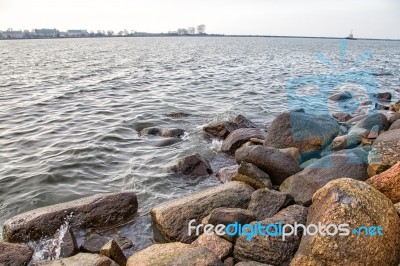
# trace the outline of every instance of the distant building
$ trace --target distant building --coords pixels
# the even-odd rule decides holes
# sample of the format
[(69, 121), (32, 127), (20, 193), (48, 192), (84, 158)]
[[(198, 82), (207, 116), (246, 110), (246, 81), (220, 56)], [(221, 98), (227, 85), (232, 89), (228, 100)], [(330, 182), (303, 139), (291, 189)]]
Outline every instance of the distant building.
[(66, 32), (66, 36), (71, 37), (84, 37), (89, 36), (89, 34), (87, 30), (69, 30)]
[(7, 29), (9, 30), (3, 32), (2, 35), (3, 38), (23, 38), (24, 36), (24, 35), (23, 31), (15, 31), (11, 29)]
[(34, 31), (34, 35), (35, 37), (50, 38), (58, 37), (60, 33), (59, 32), (58, 30), (54, 29), (35, 29)]

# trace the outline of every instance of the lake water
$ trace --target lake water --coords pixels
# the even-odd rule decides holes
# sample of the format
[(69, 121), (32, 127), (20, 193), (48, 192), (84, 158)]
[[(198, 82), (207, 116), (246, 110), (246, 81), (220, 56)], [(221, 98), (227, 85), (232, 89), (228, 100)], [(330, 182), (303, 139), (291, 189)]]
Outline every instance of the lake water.
[[(233, 162), (232, 158), (217, 152), (220, 143), (203, 137), (201, 127), (212, 121), (231, 118), (236, 114), (242, 114), (264, 127), (279, 113), (289, 108), (288, 95), (285, 85), (289, 79), (370, 68), (381, 74), (376, 77), (377, 90), (396, 92), (400, 87), (400, 42), (380, 41), (348, 41), (347, 60), (352, 63), (370, 48), (373, 56), (358, 66), (342, 64), (338, 40), (267, 38), (194, 38), (155, 38), (121, 38), (0, 41), (0, 224), (13, 215), (32, 209), (96, 194), (125, 190), (135, 190), (138, 196), (140, 211), (135, 221), (120, 228), (121, 232), (133, 241), (136, 250), (151, 244), (154, 240), (149, 210), (155, 204), (218, 184), (215, 176), (195, 179), (173, 174), (167, 169), (183, 156), (198, 152), (211, 161), (214, 171)], [(137, 132), (147, 126), (180, 127), (188, 132), (181, 141), (153, 137), (140, 137)], [(340, 67), (333, 68), (316, 60), (319, 51)], [(312, 101), (304, 100), (298, 106), (319, 109)], [(175, 112), (183, 112), (191, 115), (177, 119), (166, 115)]]

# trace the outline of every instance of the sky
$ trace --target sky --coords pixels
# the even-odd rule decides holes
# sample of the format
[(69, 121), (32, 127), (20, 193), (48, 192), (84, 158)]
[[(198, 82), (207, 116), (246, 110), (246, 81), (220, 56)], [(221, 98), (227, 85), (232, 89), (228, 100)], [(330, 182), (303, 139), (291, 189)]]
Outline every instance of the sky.
[(74, 29), (101, 30), (113, 30), (117, 32), (124, 29), (145, 32), (166, 32), (201, 24), (205, 24), (207, 33), (255, 35), (310, 36), (341, 37), (347, 36), (352, 29), (356, 38), (389, 38), (400, 39), (400, 0), (0, 0), (0, 29), (5, 30), (9, 28), (18, 29), (55, 28), (62, 30)]

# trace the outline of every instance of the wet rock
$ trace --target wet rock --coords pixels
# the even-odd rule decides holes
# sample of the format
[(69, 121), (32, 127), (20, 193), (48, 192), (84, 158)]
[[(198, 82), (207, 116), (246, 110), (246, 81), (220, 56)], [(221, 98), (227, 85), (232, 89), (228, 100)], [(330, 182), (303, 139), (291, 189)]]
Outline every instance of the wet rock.
[(105, 256), (116, 262), (117, 264), (121, 266), (125, 266), (127, 262), (127, 260), (124, 254), (118, 244), (113, 240), (108, 241), (105, 245), (101, 247), (100, 252), (100, 254)]
[(189, 156), (186, 157), (180, 160), (177, 164), (177, 165), (171, 167), (172, 171), (180, 173), (184, 175), (195, 176), (207, 176), (213, 173), (210, 165), (208, 161), (196, 153), (196, 154)]
[(218, 225), (218, 224), (222, 224), (226, 225), (237, 222), (241, 224), (244, 224), (249, 223), (256, 220), (256, 218), (255, 214), (251, 211), (246, 209), (236, 208), (216, 208), (211, 212), (210, 217), (208, 221), (209, 224)]
[(233, 122), (237, 124), (239, 128), (257, 128), (257, 126), (251, 121), (242, 115), (239, 115), (234, 118)]
[(78, 253), (78, 247), (76, 239), (72, 231), (69, 227), (68, 227), (63, 230), (59, 230), (55, 235), (54, 238), (58, 240), (59, 244), (59, 258), (65, 258), (70, 257)]
[(119, 232), (115, 233), (117, 234), (112, 235), (112, 237), (117, 243), (121, 248), (123, 250), (129, 249), (133, 247), (134, 247), (134, 243), (129, 239), (125, 236)]
[(165, 115), (165, 116), (175, 118), (181, 118), (190, 116), (190, 114), (182, 112), (174, 112), (166, 114)]
[(390, 108), (391, 107), (380, 103), (375, 103), (375, 110), (389, 110)]
[(92, 253), (100, 253), (101, 248), (109, 242), (109, 239), (97, 234), (92, 234), (87, 238), (81, 246), (80, 249), (85, 252)]
[(207, 235), (203, 234), (195, 240), (191, 245), (193, 246), (202, 247), (206, 248), (214, 254), (221, 260), (225, 258), (232, 252), (233, 244), (230, 242), (216, 235)]
[(400, 202), (400, 162), (399, 162), (393, 166), (389, 169), (385, 171), (380, 174), (374, 176), (367, 180), (366, 182), (376, 189), (381, 192), (387, 197), (394, 203)]
[(19, 244), (15, 244), (3, 242), (0, 242), (0, 265), (9, 266), (15, 266), (28, 265), (32, 257), (33, 253), (33, 251), (27, 246)]
[(332, 115), (337, 121), (341, 122), (345, 122), (351, 119), (352, 117), (351, 115), (347, 113), (343, 113), (337, 112), (338, 113), (333, 113)]
[(393, 130), (400, 129), (400, 120), (396, 120), (398, 121), (393, 122), (390, 127), (389, 130)]
[(400, 113), (400, 101), (399, 101), (395, 103), (391, 105), (390, 104), (390, 109), (388, 110)]
[(222, 183), (226, 183), (232, 181), (234, 176), (237, 174), (238, 168), (240, 166), (236, 165), (231, 165), (233, 166), (229, 166), (221, 168), (217, 173), (216, 176)]
[(127, 266), (142, 266), (171, 265), (182, 266), (186, 265), (217, 266), (224, 266), (218, 257), (207, 249), (203, 247), (198, 247), (183, 243), (175, 242), (176, 243), (158, 244), (154, 244), (151, 246), (134, 254), (128, 259)]
[(383, 230), (383, 235), (378, 235), (378, 230), (375, 231), (376, 236), (365, 236), (365, 230), (357, 232), (352, 232), (347, 236), (337, 236), (333, 237), (329, 235), (322, 236), (321, 234), (303, 236), (298, 250), (294, 258), (291, 263), (292, 266), (302, 265), (399, 265), (400, 259), (400, 219), (391, 201), (382, 194), (364, 182), (346, 178), (342, 178), (329, 183), (318, 191), (313, 198), (313, 203), (309, 209), (307, 220), (307, 225), (321, 223), (322, 225), (337, 224), (349, 224), (349, 229), (358, 228), (362, 226), (368, 227), (373, 226), (380, 226)]
[(183, 129), (175, 128), (164, 128), (152, 127), (148, 127), (150, 128), (145, 128), (140, 131), (140, 135), (143, 136), (148, 135), (152, 135), (164, 137), (179, 137), (183, 136), (185, 132)]
[[(244, 234), (238, 237), (235, 244), (233, 253), (236, 261), (254, 261), (276, 265), (288, 265), (293, 257), (299, 245), (302, 232), (297, 235), (292, 235), (287, 237), (283, 240), (282, 236), (273, 236), (265, 235), (267, 236), (257, 235), (250, 239)], [(270, 224), (279, 225), (280, 221), (283, 224), (289, 224), (293, 225), (296, 223), (304, 224), (306, 221), (307, 211), (305, 207), (297, 205), (292, 205), (278, 213), (274, 217), (266, 219), (260, 222), (261, 225), (266, 226)], [(252, 222), (253, 226), (259, 222)], [(272, 229), (268, 231), (274, 231)]]
[(277, 212), (291, 204), (294, 204), (294, 199), (290, 194), (267, 189), (258, 189), (252, 194), (250, 202), (248, 209), (256, 215), (256, 220), (259, 221), (274, 216)]
[(395, 130), (391, 130), (380, 134), (373, 144), (373, 149), (370, 151), (368, 159), (369, 164), (368, 169), (368, 173), (370, 177), (380, 173), (388, 169), (399, 161), (400, 161), (400, 128)]
[(58, 204), (29, 211), (11, 218), (4, 223), (3, 230), (3, 238), (9, 242), (26, 242), (30, 240), (37, 240), (43, 237), (54, 235), (69, 216), (69, 224), (72, 229), (77, 228), (90, 228), (103, 227), (121, 224), (133, 219), (137, 211), (138, 205), (137, 199), (135, 193), (127, 191), (114, 193), (103, 194), (80, 199), (74, 201)]
[(295, 147), (299, 149), (304, 159), (318, 155), (323, 149), (325, 147), (339, 134), (339, 125), (332, 117), (319, 116), (298, 112), (292, 112), (290, 113), (284, 113), (275, 118), (275, 119), (269, 127), (266, 141), (264, 145), (282, 149), (285, 148)]
[(204, 132), (212, 136), (217, 137), (221, 139), (225, 139), (227, 136), (238, 128), (237, 124), (236, 124), (232, 122), (215, 122), (203, 127)]
[(225, 266), (234, 266), (235, 264), (234, 259), (233, 257), (230, 257), (226, 258), (223, 262)]
[(38, 265), (43, 266), (80, 266), (84, 265), (85, 266), (117, 266), (119, 265), (105, 256), (98, 254), (82, 253), (80, 253), (72, 257), (56, 260), (43, 262)]
[(243, 161), (253, 164), (269, 175), (271, 180), (273, 184), (281, 184), (286, 178), (295, 174), (301, 171), (299, 164), (295, 158), (291, 155), (287, 153), (282, 152), (277, 149), (269, 147), (256, 145), (258, 146), (243, 147), (237, 150), (235, 154), (236, 161), (240, 163)]
[(278, 190), (291, 194), (294, 198), (296, 202), (308, 206), (310, 205), (313, 194), (329, 182), (338, 178), (347, 177), (354, 179), (363, 181), (368, 178), (367, 169), (367, 153), (357, 147), (357, 149), (345, 150), (337, 152), (322, 158), (299, 173), (290, 177), (283, 182)]
[(367, 138), (370, 139), (376, 139), (379, 135), (380, 130), (378, 125), (375, 125), (371, 130), (369, 133)]
[(222, 144), (221, 151), (226, 152), (233, 152), (245, 143), (250, 139), (252, 138), (265, 139), (266, 135), (266, 133), (264, 130), (256, 128), (241, 128), (234, 131), (230, 134), (228, 136), (223, 142)]
[(342, 101), (347, 100), (352, 98), (352, 94), (351, 93), (347, 91), (342, 91), (344, 92), (339, 92), (334, 94), (329, 97), (328, 98), (333, 101)]
[(382, 93), (378, 93), (374, 95), (378, 100), (386, 101), (390, 101), (392, 98), (392, 94), (389, 92), (384, 92)]
[(362, 137), (354, 134), (355, 135), (349, 135), (339, 136), (334, 139), (332, 143), (332, 149), (333, 151), (337, 151), (345, 149), (351, 149), (356, 147), (361, 143), (362, 139)]
[(272, 188), (272, 183), (270, 179), (269, 175), (264, 172), (256, 166), (250, 163), (248, 163), (244, 161), (242, 161), (239, 166), (237, 172), (238, 173), (233, 176), (232, 180), (236, 181), (240, 181), (245, 183), (251, 186), (256, 189), (263, 188)]
[(188, 234), (188, 224), (193, 218), (197, 221), (191, 225), (196, 226), (213, 210), (219, 207), (240, 208), (247, 208), (252, 194), (254, 190), (252, 187), (240, 182), (233, 181), (199, 192), (195, 193), (179, 199), (169, 201), (155, 207), (151, 211), (151, 215), (157, 226), (166, 239), (173, 241), (178, 241), (186, 243), (191, 243), (196, 237), (193, 233), (190, 237)]
[[(379, 130), (377, 131), (384, 130), (388, 127), (388, 122), (386, 117), (385, 115), (380, 113), (376, 113), (366, 117), (355, 124), (351, 129), (348, 134), (350, 135), (355, 134), (356, 130), (360, 129), (364, 129), (368, 131), (368, 132), (371, 131), (374, 126), (378, 126)], [(365, 136), (366, 137), (369, 135)]]

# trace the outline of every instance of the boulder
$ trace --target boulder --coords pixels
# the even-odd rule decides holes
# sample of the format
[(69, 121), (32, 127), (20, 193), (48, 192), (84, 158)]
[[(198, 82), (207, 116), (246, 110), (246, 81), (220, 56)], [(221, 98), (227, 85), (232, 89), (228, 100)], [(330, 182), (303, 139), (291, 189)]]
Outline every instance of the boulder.
[(277, 149), (269, 147), (256, 145), (256, 146), (242, 147), (236, 151), (235, 156), (236, 161), (240, 163), (243, 161), (253, 164), (269, 175), (271, 180), (273, 184), (280, 184), (287, 178), (301, 171), (299, 164), (295, 158), (291, 155), (287, 153), (282, 152)]
[[(299, 245), (302, 233), (300, 229), (297, 235), (286, 236), (284, 240), (282, 236), (276, 236), (255, 234), (255, 236), (249, 238), (244, 234), (238, 237), (235, 244), (233, 253), (236, 261), (255, 261), (275, 265), (288, 265), (293, 257)], [(292, 205), (278, 213), (271, 218), (268, 218), (260, 222), (253, 222), (252, 225), (254, 226), (259, 223), (263, 226), (265, 226), (273, 224), (278, 226), (281, 221), (283, 225), (288, 224), (293, 225), (296, 223), (304, 224), (306, 222), (307, 210), (305, 207), (297, 205)], [(272, 232), (272, 228), (267, 231)]]
[(173, 243), (161, 244), (155, 244), (134, 254), (128, 259), (127, 266), (168, 266), (183, 266), (187, 265), (210, 266), (224, 266), (220, 259), (206, 248), (177, 242)]
[(289, 147), (291, 148), (279, 149), (280, 151), (291, 155), (299, 162), (301, 162), (301, 154), (298, 148), (293, 147)]
[(238, 168), (240, 166), (236, 165), (231, 165), (233, 166), (229, 166), (221, 168), (217, 173), (216, 176), (222, 183), (226, 183), (232, 181), (233, 177), (237, 174)]
[(237, 222), (241, 224), (244, 224), (249, 223), (256, 220), (256, 218), (255, 214), (251, 211), (246, 209), (234, 208), (216, 208), (211, 212), (210, 217), (208, 221), (209, 224), (215, 225), (222, 224), (226, 225), (231, 224)]
[(294, 198), (296, 202), (308, 206), (310, 205), (313, 194), (329, 182), (338, 178), (347, 177), (359, 180), (364, 181), (368, 178), (367, 169), (367, 153), (358, 147), (357, 149), (345, 150), (337, 152), (322, 158), (309, 166), (297, 174), (290, 177), (283, 182), (278, 190), (291, 194)]
[(383, 93), (379, 93), (375, 94), (375, 96), (378, 100), (385, 101), (391, 101), (392, 97), (392, 94), (389, 92), (381, 92)]
[(390, 112), (386, 115), (388, 115), (388, 121), (391, 125), (392, 124), (396, 121), (400, 119), (400, 113), (392, 112)]
[(91, 234), (83, 243), (80, 248), (82, 250), (80, 251), (91, 253), (100, 253), (101, 248), (109, 242), (109, 239), (106, 238), (98, 234), (94, 233), (95, 234)]
[(234, 266), (235, 264), (234, 258), (233, 257), (230, 257), (226, 258), (223, 262), (225, 266)]
[(227, 136), (238, 128), (237, 124), (236, 124), (232, 122), (227, 122), (223, 121), (225, 122), (215, 122), (203, 127), (204, 132), (205, 132), (210, 135), (221, 139), (225, 139)]
[(202, 219), (211, 213), (211, 211), (219, 207), (240, 208), (247, 208), (252, 194), (254, 190), (252, 187), (241, 182), (232, 181), (209, 189), (186, 196), (182, 198), (169, 201), (155, 207), (151, 211), (151, 215), (156, 225), (160, 230), (164, 237), (170, 241), (178, 241), (186, 243), (190, 243), (197, 237), (194, 232), (189, 237), (188, 232), (188, 223), (193, 219), (197, 220), (191, 225), (196, 226), (202, 221)]
[(230, 153), (234, 152), (241, 146), (252, 138), (263, 139), (265, 139), (266, 135), (266, 133), (264, 130), (256, 128), (241, 128), (234, 131), (230, 134), (228, 136), (223, 142), (221, 147), (221, 151)]
[(376, 189), (382, 193), (387, 197), (394, 203), (400, 202), (400, 162), (399, 162), (393, 166), (389, 169), (383, 172), (368, 179), (366, 182)]
[(400, 202), (395, 204), (394, 205), (394, 206), (399, 215), (400, 215)]
[(343, 113), (337, 112), (338, 113), (333, 113), (332, 116), (339, 122), (345, 122), (351, 119), (352, 117), (351, 115), (347, 113)]
[(9, 266), (19, 266), (28, 265), (31, 260), (33, 254), (33, 250), (27, 246), (19, 244), (16, 244), (4, 242), (0, 242), (0, 265)]
[(117, 242), (113, 240), (111, 240), (103, 246), (100, 250), (100, 254), (105, 256), (116, 262), (117, 264), (121, 266), (125, 266), (127, 262), (127, 260), (123, 252)]
[(248, 163), (244, 161), (242, 161), (239, 166), (237, 172), (233, 177), (232, 180), (239, 181), (243, 182), (251, 186), (256, 189), (263, 188), (272, 188), (272, 184), (269, 175), (264, 172), (256, 166), (250, 163)]
[(70, 257), (78, 253), (78, 247), (76, 239), (72, 231), (69, 227), (70, 226), (66, 226), (65, 228), (62, 227), (55, 235), (54, 237), (57, 241), (59, 247), (58, 248), (59, 253), (58, 258), (65, 258)]
[(251, 121), (242, 115), (237, 115), (234, 119), (233, 121), (236, 125), (237, 123), (238, 128), (257, 128), (257, 126)]
[(320, 116), (299, 112), (287, 112), (276, 117), (268, 129), (267, 137), (264, 145), (281, 149), (284, 148), (295, 147), (299, 149), (304, 159), (318, 155), (323, 149), (325, 147), (339, 134), (339, 125), (333, 118), (325, 116)]
[(171, 167), (171, 170), (175, 172), (180, 173), (184, 175), (195, 176), (207, 176), (213, 173), (209, 162), (198, 154), (196, 152), (196, 154), (189, 156), (185, 157), (178, 162), (177, 164)]
[(350, 92), (346, 91), (342, 91), (337, 93), (336, 93), (328, 97), (329, 100), (336, 101), (342, 101), (347, 100), (352, 98), (352, 94)]
[(138, 205), (137, 199), (135, 193), (127, 191), (114, 193), (103, 194), (41, 208), (29, 211), (11, 218), (4, 223), (3, 230), (3, 239), (9, 242), (26, 242), (32, 240), (37, 240), (43, 237), (54, 235), (68, 217), (69, 224), (72, 229), (77, 228), (81, 229), (113, 226), (127, 222), (133, 219), (137, 211)]
[(361, 130), (371, 131), (374, 126), (378, 126), (379, 131), (387, 129), (388, 125), (389, 125), (387, 119), (385, 115), (381, 113), (378, 113), (367, 116), (355, 124), (350, 130), (348, 134), (350, 135), (354, 134), (359, 134), (357, 132), (357, 130), (363, 129)]
[[(368, 116), (366, 115), (360, 115), (356, 116), (352, 118), (347, 121), (346, 120), (346, 124), (350, 125), (355, 124), (360, 121), (366, 117)], [(369, 102), (368, 105), (372, 103), (370, 102)]]
[(290, 194), (267, 189), (258, 189), (252, 194), (250, 202), (248, 209), (256, 215), (256, 219), (255, 220), (259, 221), (273, 216), (279, 211), (289, 205), (294, 203), (294, 199)]
[[(317, 234), (303, 236), (298, 250), (290, 266), (318, 265), (398, 265), (400, 261), (400, 219), (391, 201), (381, 193), (364, 182), (346, 178), (342, 178), (329, 183), (318, 191), (313, 198), (313, 203), (309, 209), (307, 220), (307, 225), (313, 224), (317, 225), (342, 224), (348, 224), (349, 234), (344, 236), (336, 236)], [(379, 229), (370, 232), (375, 235), (366, 236), (365, 229), (359, 228), (363, 227), (378, 226), (383, 229), (383, 235), (379, 235)]]
[(395, 103), (391, 105), (390, 104), (390, 109), (388, 110), (400, 113), (400, 101), (399, 101)]
[(375, 125), (371, 130), (369, 133), (367, 138), (370, 139), (376, 139), (379, 135), (380, 132), (379, 127), (378, 125)]
[(389, 130), (393, 130), (400, 129), (400, 120), (396, 120), (396, 121), (392, 123), (389, 129)]
[(165, 137), (179, 137), (183, 136), (185, 132), (183, 129), (175, 128), (164, 128), (152, 127), (148, 127), (150, 128), (145, 128), (140, 131), (140, 135), (142, 136), (147, 135), (151, 135)]
[(400, 129), (392, 130), (382, 133), (378, 137), (374, 142), (368, 158), (369, 165), (368, 168), (368, 173), (370, 177), (380, 173), (388, 169), (399, 161), (400, 161)]
[(206, 248), (214, 254), (221, 260), (225, 258), (232, 252), (233, 244), (230, 242), (216, 235), (207, 235), (203, 234), (195, 240), (191, 245), (193, 246), (202, 247)]
[(337, 151), (345, 149), (351, 149), (357, 147), (361, 142), (362, 141), (362, 137), (358, 135), (354, 134), (352, 135), (347, 135), (339, 136), (337, 137), (333, 140), (331, 149), (334, 151)]
[(119, 266), (119, 265), (107, 257), (99, 254), (81, 253), (80, 253), (72, 257), (57, 260), (47, 261), (38, 264), (41, 266), (83, 266), (81, 265), (88, 266)]

